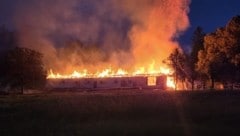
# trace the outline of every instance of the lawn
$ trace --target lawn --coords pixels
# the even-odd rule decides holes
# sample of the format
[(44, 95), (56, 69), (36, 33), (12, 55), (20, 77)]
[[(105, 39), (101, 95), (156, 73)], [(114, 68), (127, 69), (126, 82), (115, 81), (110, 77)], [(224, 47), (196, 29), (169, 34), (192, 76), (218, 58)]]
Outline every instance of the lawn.
[(22, 135), (31, 136), (70, 136), (74, 135), (81, 136), (144, 136), (213, 136), (225, 135), (230, 136), (240, 135), (240, 131), (239, 127), (240, 121), (240, 92), (236, 91), (206, 91), (202, 92), (198, 91), (192, 92), (188, 91), (182, 92), (175, 92), (138, 90), (129, 90), (121, 91), (114, 90), (110, 91), (88, 92), (51, 92), (39, 94), (0, 96), (0, 136), (18, 136)]

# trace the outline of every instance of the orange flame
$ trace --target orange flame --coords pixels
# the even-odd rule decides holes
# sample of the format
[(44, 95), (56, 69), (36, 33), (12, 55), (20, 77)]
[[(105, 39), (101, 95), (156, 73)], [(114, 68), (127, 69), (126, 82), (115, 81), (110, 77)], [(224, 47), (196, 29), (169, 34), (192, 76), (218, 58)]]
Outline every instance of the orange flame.
[(168, 88), (175, 89), (176, 87), (176, 85), (174, 81), (174, 78), (170, 76), (167, 76), (167, 83), (166, 83)]
[(47, 79), (63, 79), (82, 78), (96, 78), (115, 77), (130, 77), (142, 75), (152, 76), (161, 75), (165, 75), (167, 76), (167, 80), (166, 85), (168, 88), (173, 89), (175, 88), (174, 78), (171, 76), (173, 73), (173, 71), (169, 68), (165, 66), (166, 67), (155, 68), (155, 62), (151, 63), (148, 68), (142, 67), (136, 68), (136, 70), (131, 72), (129, 72), (126, 70), (120, 68), (116, 70), (115, 70), (110, 67), (94, 73), (87, 72), (89, 71), (85, 69), (83, 71), (79, 71), (75, 70), (70, 74), (66, 74), (54, 73), (52, 69), (49, 70), (48, 74)]

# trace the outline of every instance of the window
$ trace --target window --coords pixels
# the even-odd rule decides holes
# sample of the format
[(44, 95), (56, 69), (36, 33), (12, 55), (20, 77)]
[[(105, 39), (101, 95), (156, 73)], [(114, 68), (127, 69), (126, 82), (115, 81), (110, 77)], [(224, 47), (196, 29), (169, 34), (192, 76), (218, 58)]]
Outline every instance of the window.
[(156, 84), (157, 78), (155, 76), (152, 76), (148, 77), (148, 83), (147, 81), (148, 85), (149, 86), (156, 86)]

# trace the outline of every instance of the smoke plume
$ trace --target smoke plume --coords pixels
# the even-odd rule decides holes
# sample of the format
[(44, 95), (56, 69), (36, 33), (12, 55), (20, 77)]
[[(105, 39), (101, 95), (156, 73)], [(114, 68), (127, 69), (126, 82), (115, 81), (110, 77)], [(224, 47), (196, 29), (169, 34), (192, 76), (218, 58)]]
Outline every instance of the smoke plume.
[(21, 45), (30, 48), (38, 50), (44, 54), (44, 61), (47, 67), (60, 72), (68, 72), (74, 69), (90, 69), (94, 71), (103, 67), (119, 67), (127, 69), (148, 65), (154, 61), (157, 65), (161, 65), (163, 59), (166, 59), (173, 49), (179, 46), (175, 40), (180, 34), (186, 30), (189, 25), (188, 15), (190, 0), (67, 0), (26, 0), (23, 2), (19, 0), (15, 9), (15, 14), (14, 21), (20, 37)]

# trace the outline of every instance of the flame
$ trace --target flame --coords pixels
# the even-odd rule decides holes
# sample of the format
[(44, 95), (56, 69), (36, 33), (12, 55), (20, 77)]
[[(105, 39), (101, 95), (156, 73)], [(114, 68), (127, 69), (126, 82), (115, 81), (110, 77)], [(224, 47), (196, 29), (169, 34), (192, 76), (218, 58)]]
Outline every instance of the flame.
[(148, 68), (142, 67), (136, 68), (134, 71), (130, 72), (121, 68), (114, 70), (114, 69), (110, 67), (94, 73), (89, 72), (87, 69), (82, 70), (84, 71), (79, 71), (75, 70), (70, 74), (66, 74), (54, 73), (52, 69), (49, 70), (48, 74), (47, 79), (62, 79), (81, 78), (96, 78), (115, 77), (129, 77), (143, 75), (151, 76), (162, 75), (166, 75), (167, 77), (167, 79), (166, 86), (171, 89), (174, 89), (176, 86), (174, 82), (174, 78), (171, 75), (173, 74), (173, 70), (165, 66), (166, 67), (155, 68), (155, 62), (154, 62), (150, 64)]
[(174, 78), (170, 76), (167, 76), (167, 87), (173, 89), (177, 88), (176, 87), (174, 80)]

